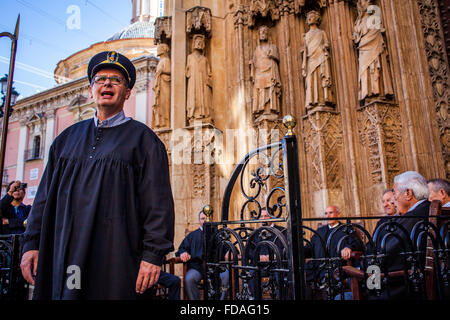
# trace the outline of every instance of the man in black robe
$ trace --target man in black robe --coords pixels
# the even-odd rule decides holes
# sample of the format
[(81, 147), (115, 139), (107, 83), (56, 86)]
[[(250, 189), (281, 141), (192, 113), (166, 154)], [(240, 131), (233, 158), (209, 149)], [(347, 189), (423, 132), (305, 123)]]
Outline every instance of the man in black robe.
[[(189, 300), (200, 300), (200, 292), (198, 286), (204, 277), (205, 273), (203, 251), (204, 253), (203, 238), (203, 226), (207, 216), (201, 210), (198, 215), (198, 218), (200, 226), (199, 228), (189, 233), (183, 240), (180, 245), (178, 251), (174, 254), (178, 257), (180, 257), (183, 262), (187, 264), (187, 271), (185, 277), (185, 289), (188, 296)], [(228, 270), (220, 273), (221, 285), (221, 301), (225, 298), (228, 286), (229, 278)]]
[[(310, 284), (313, 282), (319, 282), (322, 286), (327, 280), (327, 264), (322, 261), (312, 260), (315, 259), (340, 257), (346, 260), (351, 258), (352, 251), (362, 251), (363, 247), (362, 241), (358, 237), (356, 232), (353, 228), (346, 230), (346, 227), (341, 227), (342, 223), (337, 220), (340, 215), (340, 210), (337, 206), (331, 205), (326, 208), (325, 215), (328, 219), (326, 225), (319, 227), (311, 239), (304, 247), (305, 258), (313, 258), (305, 264), (306, 280)], [(308, 286), (308, 296), (311, 294)], [(329, 240), (329, 247), (326, 246)]]
[(166, 149), (155, 133), (142, 123), (126, 117), (123, 112), (124, 103), (130, 96), (137, 72), (130, 60), (116, 51), (99, 53), (90, 60), (88, 67), (89, 91), (98, 109), (94, 118), (79, 122), (66, 129), (55, 139), (50, 149), (48, 162), (37, 192), (25, 232), (21, 268), (25, 279), (35, 285), (34, 299), (133, 299), (157, 282), (164, 256), (173, 249), (174, 221), (174, 212)]

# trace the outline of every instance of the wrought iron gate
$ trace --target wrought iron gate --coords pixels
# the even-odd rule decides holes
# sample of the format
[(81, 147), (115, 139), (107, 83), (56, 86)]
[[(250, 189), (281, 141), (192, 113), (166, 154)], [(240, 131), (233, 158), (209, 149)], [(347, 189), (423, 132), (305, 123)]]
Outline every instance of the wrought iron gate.
[[(306, 219), (302, 217), (300, 197), (300, 183), (297, 141), (291, 130), (296, 123), (290, 118), (284, 120), (288, 133), (282, 141), (261, 147), (247, 154), (237, 165), (232, 173), (224, 194), (219, 222), (206, 221), (204, 239), (206, 270), (204, 281), (205, 299), (216, 299), (247, 300), (274, 299), (278, 300), (327, 299), (388, 299), (394, 296), (396, 288), (401, 288), (407, 297), (421, 299), (438, 299), (449, 298), (449, 263), (450, 251), (449, 216), (433, 216), (415, 217), (413, 230), (406, 230), (401, 220), (408, 217), (389, 218), (372, 235), (364, 226), (369, 220), (383, 217), (339, 217), (343, 222), (324, 240), (308, 223), (326, 222), (327, 218)], [(339, 253), (349, 238), (354, 238), (359, 244), (360, 250), (352, 253), (352, 260), (343, 260)], [(318, 257), (305, 252), (313, 246), (307, 234), (316, 235), (326, 255)], [(399, 256), (401, 268), (397, 270), (390, 269), (389, 260)], [(229, 273), (229, 283), (221, 283), (220, 275), (223, 271)], [(239, 220), (229, 220), (232, 211), (239, 213)], [(269, 213), (270, 219), (260, 219), (264, 208)], [(389, 244), (396, 240), (397, 251), (390, 251)]]

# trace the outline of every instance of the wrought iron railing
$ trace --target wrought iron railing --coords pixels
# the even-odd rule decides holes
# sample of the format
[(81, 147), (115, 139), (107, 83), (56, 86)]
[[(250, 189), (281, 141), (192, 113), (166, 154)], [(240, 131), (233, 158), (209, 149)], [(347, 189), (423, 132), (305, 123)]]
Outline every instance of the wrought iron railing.
[(23, 278), (20, 271), (20, 239), (21, 235), (0, 235), (0, 300), (23, 300), (27, 298), (28, 287)]
[(36, 148), (28, 149), (24, 151), (24, 161), (29, 161), (41, 159), (43, 158), (43, 153), (44, 151), (42, 147), (38, 148)]
[[(439, 299), (450, 298), (449, 290), (450, 236), (448, 230), (450, 223), (449, 216), (437, 216), (436, 211), (421, 217), (398, 216), (389, 218), (372, 233), (365, 226), (371, 220), (383, 217), (340, 217), (342, 223), (324, 239), (315, 229), (315, 225), (335, 218), (303, 218), (301, 213), (297, 142), (293, 134), (288, 134), (281, 142), (258, 148), (245, 156), (234, 169), (224, 194), (220, 222), (206, 222), (204, 244), (205, 248), (206, 272), (204, 279), (204, 298), (209, 299), (219, 299), (222, 293), (226, 291), (226, 299), (236, 300), (271, 299), (281, 300), (302, 299), (390, 299), (402, 291), (403, 297), (423, 299)], [(340, 252), (352, 238), (356, 245), (352, 253), (352, 259), (346, 260), (341, 257)], [(315, 246), (321, 246), (323, 255), (314, 256), (311, 240), (315, 234)], [(227, 270), (230, 275), (228, 284), (221, 284), (219, 275)], [(271, 219), (260, 220), (262, 207), (267, 209)], [(229, 216), (238, 217), (231, 221)]]

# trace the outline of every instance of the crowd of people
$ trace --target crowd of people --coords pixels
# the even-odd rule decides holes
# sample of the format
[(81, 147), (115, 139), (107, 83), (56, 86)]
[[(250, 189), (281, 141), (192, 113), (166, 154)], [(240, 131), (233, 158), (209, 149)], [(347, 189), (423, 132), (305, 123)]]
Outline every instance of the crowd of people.
[[(23, 234), (21, 269), (24, 279), (34, 286), (33, 299), (134, 299), (144, 296), (148, 289), (158, 285), (168, 288), (168, 299), (180, 299), (181, 278), (161, 270), (167, 254), (174, 250), (174, 207), (169, 174), (169, 166), (165, 146), (153, 131), (143, 124), (125, 116), (123, 111), (124, 103), (129, 98), (136, 79), (136, 70), (129, 59), (115, 51), (105, 51), (93, 56), (88, 65), (89, 92), (97, 107), (94, 119), (79, 122), (66, 129), (55, 139), (50, 149), (49, 158), (32, 207), (23, 203), (27, 185), (18, 180), (9, 184), (6, 195), (0, 201), (1, 230), (3, 234)], [(391, 218), (427, 216), (431, 200), (439, 200), (445, 208), (450, 206), (450, 183), (443, 179), (433, 179), (427, 182), (418, 172), (408, 171), (395, 177), (393, 188), (385, 191), (382, 200), (387, 219), (379, 220), (375, 232)], [(188, 268), (184, 281), (188, 299), (200, 299), (199, 284), (204, 275), (203, 223), (206, 217), (203, 212), (198, 212), (199, 228), (185, 236), (176, 254)], [(320, 226), (305, 247), (305, 256), (316, 258), (325, 257), (323, 243), (334, 229), (339, 227), (340, 209), (333, 204), (325, 209), (326, 225)], [(334, 235), (330, 250), (345, 259), (350, 259), (352, 252), (364, 249), (354, 234), (348, 238), (341, 232)], [(401, 247), (394, 239), (387, 246), (392, 258), (388, 270), (400, 270), (403, 263), (397, 254)], [(318, 277), (322, 282), (326, 274), (314, 261), (306, 266), (307, 281)], [(227, 269), (220, 274), (222, 288), (221, 299), (226, 297), (230, 275)], [(396, 221), (410, 232), (416, 219), (400, 219)], [(270, 258), (267, 252), (260, 251), (259, 262), (267, 262)], [(262, 210), (260, 219), (268, 218), (267, 210)], [(254, 293), (255, 284), (250, 282), (250, 290)], [(399, 287), (397, 294), (402, 295), (405, 289)], [(341, 250), (337, 252), (339, 242)]]

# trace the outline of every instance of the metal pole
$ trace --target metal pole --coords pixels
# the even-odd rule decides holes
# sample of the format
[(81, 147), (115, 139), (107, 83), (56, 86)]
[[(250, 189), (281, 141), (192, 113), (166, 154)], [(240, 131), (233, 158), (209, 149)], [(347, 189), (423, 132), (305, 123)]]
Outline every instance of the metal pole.
[(300, 180), (298, 156), (298, 149), (297, 140), (292, 130), (295, 126), (295, 119), (290, 116), (285, 116), (283, 120), (284, 125), (288, 128), (288, 132), (283, 140), (283, 149), (285, 185), (287, 189), (286, 197), (289, 210), (287, 215), (288, 241), (291, 249), (290, 266), (292, 269), (290, 280), (293, 288), (291, 295), (294, 300), (305, 300), (305, 259), (303, 241), (303, 231), (302, 227), (303, 223), (301, 207), (300, 190)]
[(3, 175), (5, 154), (7, 135), (8, 130), (9, 114), (13, 80), (15, 60), (17, 48), (18, 33), (19, 31), (20, 13), (19, 15), (16, 24), (14, 35), (8, 32), (0, 33), (0, 38), (5, 36), (10, 38), (12, 42), (11, 47), (11, 52), (9, 69), (7, 86), (7, 90), (5, 102), (4, 106), (5, 110), (4, 109), (3, 123), (1, 144), (0, 155), (0, 183), (3, 183)]

